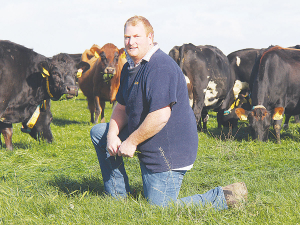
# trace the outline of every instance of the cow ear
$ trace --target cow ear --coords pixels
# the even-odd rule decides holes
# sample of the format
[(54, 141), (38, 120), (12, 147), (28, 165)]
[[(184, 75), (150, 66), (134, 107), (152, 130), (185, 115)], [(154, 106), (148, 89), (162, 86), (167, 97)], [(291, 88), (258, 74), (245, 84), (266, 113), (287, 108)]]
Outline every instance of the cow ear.
[(274, 113), (272, 118), (274, 119), (272, 120), (279, 120), (283, 119), (284, 108), (282, 107), (277, 107), (274, 109)]
[(41, 72), (43, 76), (43, 77), (48, 76), (50, 76), (50, 72), (48, 71), (50, 71), (50, 67), (48, 62), (44, 61), (43, 61), (39, 63), (38, 64), (38, 68), (39, 72)]
[(248, 112), (242, 108), (236, 108), (235, 111), (236, 114), (240, 120), (247, 120), (248, 116)]
[(99, 55), (101, 51), (101, 49), (98, 45), (94, 44), (90, 49), (90, 50), (95, 58), (99, 58), (100, 56)]
[(119, 57), (125, 59), (126, 59), (126, 55), (124, 47), (123, 49), (122, 47), (119, 51)]
[(86, 70), (90, 69), (90, 64), (86, 62), (82, 61), (76, 65), (77, 70), (78, 69), (82, 69), (83, 72), (88, 71)]

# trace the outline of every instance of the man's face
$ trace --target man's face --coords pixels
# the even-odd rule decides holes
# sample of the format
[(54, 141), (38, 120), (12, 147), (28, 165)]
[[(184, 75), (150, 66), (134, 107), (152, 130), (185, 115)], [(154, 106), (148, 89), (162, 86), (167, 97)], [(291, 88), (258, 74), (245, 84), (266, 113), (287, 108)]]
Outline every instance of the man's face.
[(144, 26), (140, 21), (136, 26), (128, 25), (127, 25), (125, 29), (124, 40), (125, 48), (129, 56), (131, 57), (135, 64), (137, 64), (146, 54), (153, 46), (152, 32), (148, 34), (150, 35), (146, 35), (146, 32)]

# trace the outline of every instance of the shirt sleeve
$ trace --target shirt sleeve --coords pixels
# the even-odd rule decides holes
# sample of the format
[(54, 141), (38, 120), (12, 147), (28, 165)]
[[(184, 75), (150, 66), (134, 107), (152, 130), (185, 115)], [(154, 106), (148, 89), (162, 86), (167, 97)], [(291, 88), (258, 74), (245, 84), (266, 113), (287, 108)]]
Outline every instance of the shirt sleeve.
[(152, 112), (165, 107), (169, 105), (170, 106), (174, 105), (177, 101), (176, 92), (178, 84), (178, 75), (175, 70), (169, 67), (165, 66), (161, 66), (153, 70), (148, 74), (147, 81), (147, 93), (146, 97), (148, 102), (149, 108), (149, 112)]
[(125, 69), (122, 70), (120, 81), (120, 84), (116, 97), (117, 102), (121, 104), (122, 105), (126, 105), (125, 100), (123, 96), (124, 82), (124, 74), (125, 74), (123, 70)]

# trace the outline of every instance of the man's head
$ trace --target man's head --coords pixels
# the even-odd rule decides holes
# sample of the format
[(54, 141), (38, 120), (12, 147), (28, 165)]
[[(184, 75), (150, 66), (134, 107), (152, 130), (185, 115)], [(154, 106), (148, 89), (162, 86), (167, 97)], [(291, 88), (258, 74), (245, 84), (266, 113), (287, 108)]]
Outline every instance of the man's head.
[(135, 16), (130, 18), (126, 21), (126, 22), (124, 26), (124, 40), (125, 48), (128, 54), (136, 64), (140, 61), (153, 46), (153, 41), (154, 33), (153, 28), (147, 19), (141, 16)]

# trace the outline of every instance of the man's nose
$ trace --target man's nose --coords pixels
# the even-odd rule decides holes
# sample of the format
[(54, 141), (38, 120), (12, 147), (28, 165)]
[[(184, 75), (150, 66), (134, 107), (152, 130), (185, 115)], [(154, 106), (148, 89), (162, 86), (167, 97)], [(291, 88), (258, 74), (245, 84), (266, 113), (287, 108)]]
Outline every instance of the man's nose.
[(132, 45), (135, 43), (135, 38), (134, 37), (130, 37), (129, 40), (129, 44)]

